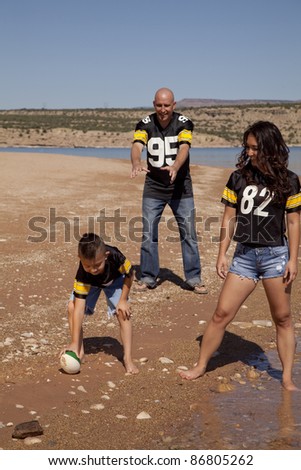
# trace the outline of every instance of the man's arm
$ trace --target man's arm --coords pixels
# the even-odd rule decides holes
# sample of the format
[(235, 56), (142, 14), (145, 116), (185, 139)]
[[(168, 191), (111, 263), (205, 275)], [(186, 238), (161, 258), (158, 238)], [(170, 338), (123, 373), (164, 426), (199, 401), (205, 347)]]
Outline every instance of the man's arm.
[(148, 168), (143, 167), (141, 160), (141, 156), (144, 146), (141, 142), (135, 142), (132, 144), (131, 151), (131, 156), (132, 168), (130, 177), (133, 178), (143, 171), (145, 172), (149, 172)]

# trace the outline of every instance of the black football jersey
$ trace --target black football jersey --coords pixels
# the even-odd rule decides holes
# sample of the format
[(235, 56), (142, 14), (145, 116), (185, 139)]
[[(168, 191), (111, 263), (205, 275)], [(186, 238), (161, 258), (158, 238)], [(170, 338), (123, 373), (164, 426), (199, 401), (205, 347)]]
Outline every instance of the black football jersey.
[(179, 147), (183, 142), (191, 145), (193, 128), (194, 126), (191, 120), (181, 114), (174, 112), (171, 121), (168, 126), (164, 129), (160, 126), (155, 112), (138, 122), (135, 130), (133, 142), (140, 142), (146, 146), (147, 154), (147, 166), (149, 171), (146, 175), (144, 192), (144, 196), (149, 197), (161, 198), (162, 197), (179, 199), (183, 197), (192, 197), (192, 186), (189, 165), (189, 156), (178, 172), (175, 182), (171, 184), (170, 179), (169, 172), (160, 169), (165, 166), (172, 166), (176, 158)]
[(106, 245), (106, 251), (110, 251), (106, 261), (104, 272), (96, 275), (86, 272), (83, 267), (80, 261), (74, 284), (73, 292), (75, 297), (85, 299), (90, 291), (91, 286), (98, 287), (102, 287), (109, 286), (116, 279), (122, 275), (129, 276), (133, 269), (130, 262), (117, 248)]
[(265, 183), (264, 179), (260, 173), (255, 174), (255, 184), (247, 184), (239, 169), (231, 174), (222, 195), (222, 202), (236, 209), (236, 227), (233, 239), (238, 242), (250, 245), (265, 246), (281, 246), (285, 244), (285, 233), (286, 229), (285, 220), (285, 213), (287, 213), (301, 210), (301, 198), (299, 177), (294, 173), (289, 171), (290, 192), (287, 200), (283, 203), (276, 202), (273, 195), (267, 187)]

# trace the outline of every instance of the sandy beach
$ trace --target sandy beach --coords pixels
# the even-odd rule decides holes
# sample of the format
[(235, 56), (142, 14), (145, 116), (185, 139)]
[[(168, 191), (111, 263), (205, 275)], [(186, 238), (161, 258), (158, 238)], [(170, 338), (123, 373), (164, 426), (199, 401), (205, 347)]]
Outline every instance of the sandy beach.
[[(212, 360), (204, 378), (192, 382), (182, 381), (177, 372), (178, 367), (191, 367), (197, 358), (199, 341), (216, 303), (221, 284), (215, 272), (220, 218), (223, 210), (220, 197), (231, 170), (193, 165), (191, 169), (197, 214), (197, 226), (204, 279), (210, 294), (201, 296), (184, 289), (180, 245), (171, 212), (166, 208), (160, 228), (160, 285), (154, 290), (137, 294), (134, 283), (131, 294), (134, 332), (133, 355), (140, 372), (137, 376), (127, 376), (120, 360), (122, 352), (117, 321), (108, 319), (104, 297), (100, 298), (95, 315), (84, 322), (86, 361), (78, 375), (67, 375), (60, 370), (58, 354), (69, 341), (66, 307), (77, 266), (77, 241), (86, 230), (102, 234), (108, 244), (116, 246), (127, 255), (139, 273), (143, 176), (130, 180), (130, 161), (29, 153), (0, 153), (1, 174), (0, 255), (1, 268), (0, 333), (0, 449), (228, 449), (301, 449), (300, 408), (296, 397), (282, 393), (274, 330), (262, 286), (258, 286), (230, 326), (218, 353)], [(301, 387), (300, 347), (301, 325), (301, 274), (293, 286), (292, 307), (298, 345), (296, 356), (296, 384)], [(12, 438), (12, 432), (16, 424), (38, 419), (44, 433), (34, 441)], [(146, 419), (136, 418), (143, 412)]]

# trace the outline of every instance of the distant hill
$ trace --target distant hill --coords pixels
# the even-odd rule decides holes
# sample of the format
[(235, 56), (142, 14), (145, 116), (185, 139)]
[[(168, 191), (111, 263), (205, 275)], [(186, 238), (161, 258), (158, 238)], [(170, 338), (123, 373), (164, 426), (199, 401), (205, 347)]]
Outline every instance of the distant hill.
[[(52, 110), (42, 109), (0, 110), (0, 147), (20, 146), (75, 147), (130, 147), (136, 123), (148, 113), (153, 112), (153, 108), (119, 109), (97, 108), (93, 109), (64, 109)], [(244, 130), (252, 123), (259, 120), (268, 120), (274, 122), (280, 129), (288, 145), (301, 145), (301, 101), (235, 100), (197, 99), (183, 99), (177, 105), (194, 123), (193, 146), (198, 147), (209, 147), (240, 146)]]
[(290, 101), (288, 100), (257, 100), (247, 99), (235, 100), (213, 99), (201, 99), (189, 98), (185, 98), (177, 102), (177, 107), (180, 108), (204, 107), (217, 106), (227, 106), (250, 105), (274, 104), (295, 103), (301, 103), (301, 100)]

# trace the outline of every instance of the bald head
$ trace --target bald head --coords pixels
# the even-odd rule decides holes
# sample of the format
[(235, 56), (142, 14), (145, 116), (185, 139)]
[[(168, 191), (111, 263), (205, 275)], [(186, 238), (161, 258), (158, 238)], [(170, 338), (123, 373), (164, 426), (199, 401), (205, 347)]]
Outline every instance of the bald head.
[(163, 88), (158, 89), (155, 94), (154, 101), (155, 102), (158, 100), (164, 99), (168, 99), (170, 101), (174, 102), (174, 95), (172, 91), (168, 88), (163, 87)]
[(157, 118), (162, 128), (166, 128), (170, 122), (172, 118), (174, 109), (177, 103), (174, 100), (174, 94), (170, 89), (166, 88), (161, 88), (156, 92), (153, 103), (156, 112)]

